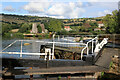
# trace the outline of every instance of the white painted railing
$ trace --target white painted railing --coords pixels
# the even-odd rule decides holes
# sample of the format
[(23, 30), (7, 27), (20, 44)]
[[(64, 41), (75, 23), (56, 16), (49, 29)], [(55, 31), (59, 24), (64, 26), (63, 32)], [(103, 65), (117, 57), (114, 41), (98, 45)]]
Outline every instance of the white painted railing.
[[(97, 55), (93, 53), (99, 52), (102, 47), (107, 43), (108, 38), (104, 38), (101, 43), (98, 43), (98, 38), (96, 37), (91, 40), (86, 43), (88, 44), (82, 43), (73, 43), (59, 42), (54, 42), (54, 36), (53, 38), (53, 42), (48, 41), (50, 42), (46, 41), (32, 40), (17, 40), (12, 43), (3, 49), (0, 53), (15, 54), (20, 54), (20, 57), (22, 57), (22, 55), (39, 55), (39, 56), (43, 55), (46, 57), (44, 59), (46, 60), (47, 59), (47, 55), (49, 55), (49, 60), (53, 60), (54, 56), (55, 43), (56, 44), (69, 44), (76, 45), (74, 44), (78, 45), (82, 45), (86, 46), (82, 49), (81, 54), (81, 61), (84, 55), (83, 52), (84, 54), (85, 49), (87, 49), (87, 57), (89, 54), (89, 43), (92, 43), (91, 47), (92, 46), (92, 54), (95, 55)], [(28, 42), (32, 41), (33, 42), (46, 43), (53, 44), (52, 53), (51, 50), (47, 48), (46, 50), (45, 48), (45, 53), (27, 53), (23, 52), (22, 46), (23, 42), (23, 41), (27, 41)], [(21, 47), (20, 52), (2, 52), (11, 46), (18, 41), (22, 42), (21, 43)], [(94, 46), (94, 45), (95, 42), (96, 46)], [(95, 50), (93, 50), (94, 47), (95, 47)]]
[(81, 59), (82, 61), (84, 51), (85, 51), (86, 48), (87, 50), (87, 57), (89, 54), (89, 43), (93, 42), (92, 43), (91, 47), (92, 45), (92, 55), (94, 52), (93, 51), (94, 45), (93, 45), (95, 41), (97, 43), (98, 42), (98, 38), (96, 37), (94, 38), (93, 39), (88, 41), (85, 47), (82, 49), (81, 54)]
[[(73, 43), (59, 42), (54, 42), (42, 41), (36, 40), (38, 41), (30, 40), (17, 40), (15, 41), (3, 49), (1, 53), (0, 51), (0, 53), (15, 54), (20, 54), (20, 57), (22, 57), (22, 55), (39, 55), (39, 56), (43, 55), (46, 57), (44, 58), (46, 61), (47, 57), (48, 53), (49, 55), (49, 60), (53, 60), (54, 56), (54, 50), (55, 44), (69, 44), (76, 45), (74, 44), (79, 45), (87, 45), (83, 43)], [(45, 53), (27, 53), (23, 52), (23, 47), (22, 49), (23, 45), (23, 41), (27, 41), (28, 42), (32, 41), (33, 42), (46, 43), (53, 44), (53, 48), (51, 49), (53, 49), (51, 54), (51, 51), (47, 51), (48, 49), (49, 48), (45, 49)], [(21, 47), (20, 52), (2, 52), (4, 51), (8, 48), (10, 47), (15, 43), (17, 42), (21, 42)]]
[[(101, 42), (101, 43), (98, 42), (98, 38), (96, 37), (91, 40), (87, 42), (86, 46), (82, 49), (81, 54), (81, 61), (84, 55), (83, 54), (86, 48), (87, 50), (87, 57), (89, 54), (89, 43), (92, 43), (92, 49), (91, 47), (92, 51), (92, 55), (96, 56), (101, 49), (102, 49), (105, 44), (107, 44), (108, 40), (108, 38), (104, 38)], [(96, 44), (94, 47), (94, 42)], [(94, 48), (95, 47), (95, 50), (93, 50)]]
[(97, 56), (98, 52), (102, 49), (105, 44), (107, 44), (108, 40), (108, 38), (104, 38), (101, 42), (101, 43), (96, 44), (95, 50), (94, 51), (94, 55)]

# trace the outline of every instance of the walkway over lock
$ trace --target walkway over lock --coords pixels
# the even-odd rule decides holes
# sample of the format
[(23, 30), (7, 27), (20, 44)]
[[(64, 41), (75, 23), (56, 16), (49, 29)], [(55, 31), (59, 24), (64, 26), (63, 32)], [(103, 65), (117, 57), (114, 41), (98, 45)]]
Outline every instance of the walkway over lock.
[[(73, 50), (69, 50), (64, 48), (56, 47), (56, 45), (64, 45), (62, 44), (67, 45), (74, 45), (81, 46), (79, 45), (84, 46), (82, 50), (81, 51), (81, 52), (76, 51), (79, 53), (80, 53), (81, 57), (80, 58), (82, 61), (84, 56), (88, 56), (92, 55), (92, 56), (96, 57), (99, 52), (103, 47), (106, 43), (107, 45), (107, 42), (108, 38), (104, 38), (99, 44), (98, 39), (97, 37), (96, 37), (90, 40), (86, 43), (74, 42), (68, 42), (70, 43), (64, 42), (58, 42), (54, 41), (54, 34), (53, 36), (53, 41), (52, 42), (48, 41), (44, 41), (34, 40), (36, 41), (32, 40), (16, 40), (12, 43), (3, 49), (1, 53), (0, 51), (0, 53), (15, 54), (20, 54), (20, 57), (22, 57), (22, 55), (32, 55), (41, 56), (45, 56), (44, 59), (45, 60), (50, 59), (48, 60), (53, 60), (55, 53), (55, 49), (63, 50), (64, 51), (75, 52), (74, 48)], [(29, 53), (23, 52), (23, 48), (22, 50), (23, 45), (23, 41), (28, 42), (34, 42), (47, 44), (51, 44), (53, 45), (47, 48), (46, 47), (44, 53), (39, 52), (41, 53)], [(20, 52), (4, 52), (6, 49), (10, 47), (17, 42), (20, 41), (21, 43), (21, 48)], [(91, 52), (89, 48), (89, 47), (91, 44)], [(86, 51), (86, 55), (84, 55), (85, 49)]]
[[(107, 41), (108, 43), (108, 38), (103, 38), (100, 43), (99, 40), (96, 36), (95, 38), (94, 38), (90, 40), (85, 43), (75, 42), (65, 42), (55, 41), (53, 38), (53, 41), (47, 41), (29, 40), (17, 40), (9, 45), (8, 47), (4, 48), (2, 52), (1, 53), (15, 54), (19, 54), (20, 56), (20, 58), (2, 58), (3, 65), (5, 68), (8, 67), (8, 70), (10, 67), (10, 70), (6, 71), (3, 71), (2, 74), (7, 75), (5, 74), (18, 75), (50, 75), (50, 76), (55, 74), (62, 75), (62, 74), (64, 75), (81, 74), (95, 74), (98, 72), (109, 72), (109, 69), (111, 61), (111, 56), (116, 55), (120, 52), (120, 49), (116, 48), (106, 47), (108, 46)], [(78, 50), (78, 54), (82, 55), (81, 58), (81, 60), (65, 60), (53, 59), (53, 56), (55, 54), (55, 50), (58, 49), (66, 49), (66, 51), (68, 51), (67, 46), (63, 47), (59, 47), (58, 45), (62, 45), (65, 44), (76, 45), (77, 47), (80, 45), (82, 45), (83, 49), (79, 52)], [(47, 50), (43, 52), (45, 53), (29, 53), (23, 52), (23, 43), (26, 42), (30, 42), (28, 41), (39, 43), (49, 44), (51, 45), (47, 45), (46, 49)], [(20, 52), (5, 52), (6, 48), (7, 49), (15, 43), (17, 42), (21, 42), (21, 46), (20, 44), (21, 49)], [(23, 55), (31, 55), (44, 56), (44, 59), (31, 59), (23, 58)], [(29, 67), (26, 69), (15, 69), (18, 67)], [(47, 53), (51, 53), (51, 56), (46, 54)], [(86, 61), (85, 62), (84, 57), (86, 57)], [(68, 50), (71, 52), (72, 52), (72, 50)], [(83, 56), (82, 53), (82, 51), (83, 52)], [(84, 54), (85, 53), (86, 51), (86, 54)], [(90, 59), (92, 58), (93, 60)], [(91, 62), (93, 63), (88, 63)], [(36, 67), (38, 68), (33, 68)], [(88, 55), (87, 53), (88, 51)], [(46, 55), (46, 59), (45, 57)], [(5, 64), (6, 66), (4, 66)], [(54, 51), (54, 54), (53, 53)]]

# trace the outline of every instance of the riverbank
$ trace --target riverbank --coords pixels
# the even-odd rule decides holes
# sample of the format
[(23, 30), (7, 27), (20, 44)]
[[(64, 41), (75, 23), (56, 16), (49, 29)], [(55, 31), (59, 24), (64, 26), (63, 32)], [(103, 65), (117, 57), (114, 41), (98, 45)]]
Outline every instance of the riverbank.
[(32, 38), (37, 39), (35, 38), (40, 39), (48, 39), (52, 37), (51, 34), (46, 33), (44, 34), (40, 33), (42, 34), (32, 34), (18, 33), (4, 33), (6, 34), (2, 35), (2, 39), (32, 39), (30, 38), (34, 39)]

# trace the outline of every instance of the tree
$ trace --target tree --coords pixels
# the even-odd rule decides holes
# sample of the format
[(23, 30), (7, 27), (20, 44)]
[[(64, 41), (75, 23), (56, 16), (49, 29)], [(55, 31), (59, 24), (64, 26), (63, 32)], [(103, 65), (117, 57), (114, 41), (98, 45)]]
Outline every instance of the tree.
[(38, 25), (37, 28), (38, 28), (38, 32), (41, 33), (42, 31), (42, 29), (40, 25)]
[(79, 32), (85, 32), (86, 31), (85, 27), (82, 26), (79, 30)]
[(62, 26), (62, 22), (58, 20), (50, 20), (50, 22), (48, 24), (48, 30), (51, 32), (57, 32), (61, 30)]
[(45, 22), (43, 23), (45, 27), (45, 29), (49, 30), (48, 23), (49, 22)]
[(2, 35), (4, 35), (4, 33), (8, 33), (12, 28), (10, 24), (2, 24)]
[(16, 29), (20, 28), (20, 24), (13, 24), (11, 25), (12, 29)]
[(60, 30), (62, 31), (58, 31), (57, 34), (58, 35), (67, 35), (69, 32), (65, 30)]
[(19, 32), (24, 33), (28, 33), (30, 29), (30, 28), (29, 24), (25, 23), (23, 24), (22, 24), (19, 30)]
[(118, 24), (119, 24), (119, 16), (120, 16), (118, 11), (116, 10), (115, 10), (111, 13), (113, 14), (108, 14), (104, 17), (103, 21), (106, 29), (106, 33), (119, 33), (120, 32), (120, 28)]
[(97, 26), (99, 25), (95, 22), (90, 22), (89, 24), (92, 26)]

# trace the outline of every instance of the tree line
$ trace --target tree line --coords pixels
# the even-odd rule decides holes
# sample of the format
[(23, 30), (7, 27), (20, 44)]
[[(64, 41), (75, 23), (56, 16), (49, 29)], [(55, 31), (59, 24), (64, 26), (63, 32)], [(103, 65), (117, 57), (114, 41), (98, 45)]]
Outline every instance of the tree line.
[(106, 29), (106, 33), (108, 33), (113, 34), (111, 33), (119, 34), (120, 32), (120, 11), (116, 10), (115, 10), (111, 13), (113, 14), (108, 14), (104, 17), (103, 21)]

